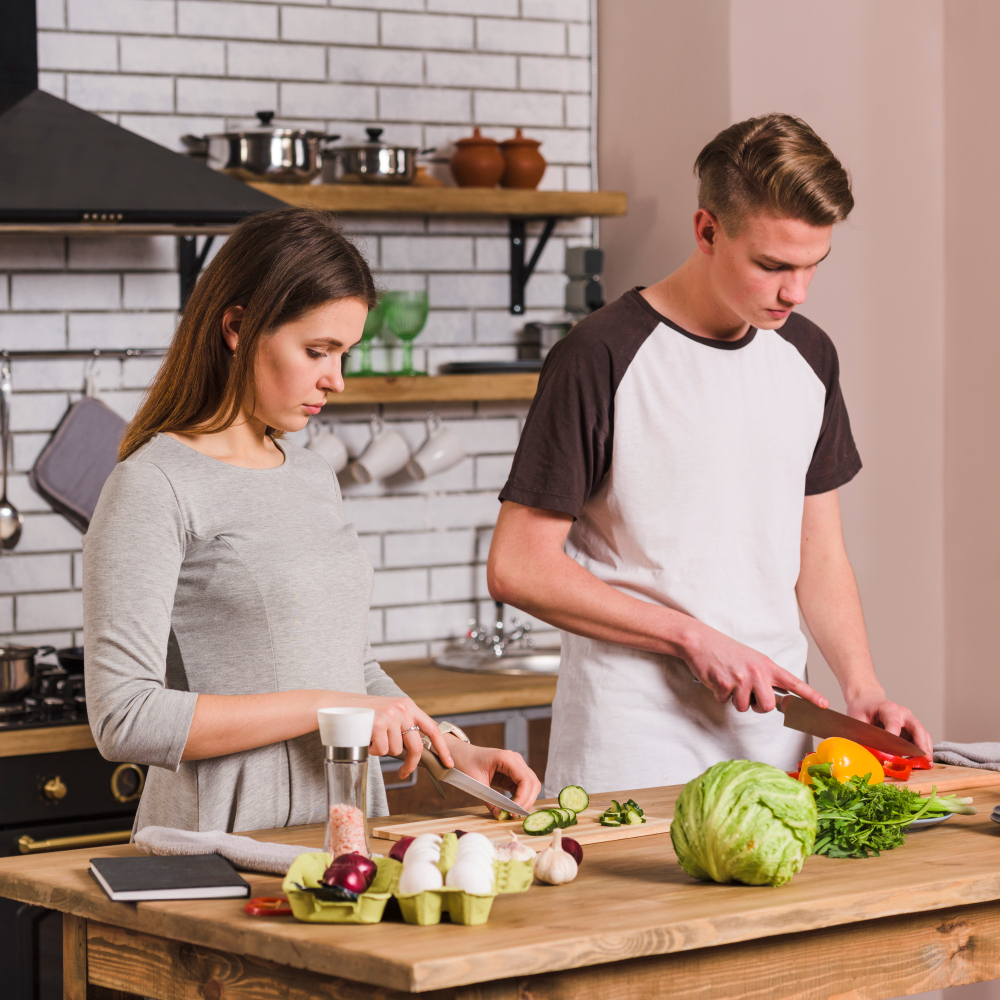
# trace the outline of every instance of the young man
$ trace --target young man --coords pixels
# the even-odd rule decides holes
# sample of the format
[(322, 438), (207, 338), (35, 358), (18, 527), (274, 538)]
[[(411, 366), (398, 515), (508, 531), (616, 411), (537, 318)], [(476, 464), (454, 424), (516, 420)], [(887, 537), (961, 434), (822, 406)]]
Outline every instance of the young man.
[(792, 769), (809, 749), (809, 739), (782, 726), (771, 685), (828, 705), (805, 681), (807, 642), (799, 626), (799, 610), (840, 683), (851, 715), (909, 737), (929, 752), (930, 737), (912, 713), (887, 699), (873, 669), (856, 583), (843, 543), (837, 490), (861, 469), (839, 384), (837, 352), (823, 330), (792, 311), (803, 302), (817, 266), (829, 253), (832, 230), (854, 207), (847, 173), (823, 141), (803, 122), (784, 114), (733, 124), (707, 145), (696, 160), (700, 206), (694, 217), (695, 251), (679, 269), (648, 289), (634, 289), (578, 324), (550, 353), (510, 472), (490, 553), (489, 584), (492, 595), (563, 629), (562, 665), (555, 703), (546, 784), (549, 793), (575, 782), (594, 792), (684, 782), (719, 760), (742, 757)]

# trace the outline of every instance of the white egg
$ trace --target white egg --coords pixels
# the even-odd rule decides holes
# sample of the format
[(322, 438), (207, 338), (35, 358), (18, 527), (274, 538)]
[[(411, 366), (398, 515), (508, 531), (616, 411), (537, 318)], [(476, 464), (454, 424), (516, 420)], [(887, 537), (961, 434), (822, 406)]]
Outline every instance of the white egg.
[(409, 847), (404, 855), (403, 862), (404, 868), (415, 863), (429, 863), (436, 864), (440, 859), (440, 848), (435, 845), (428, 844), (420, 847), (413, 845)]
[(471, 859), (465, 860), (460, 860), (448, 871), (445, 884), (450, 888), (459, 889), (471, 894), (483, 896), (492, 894), (494, 883), (492, 864), (486, 866)]
[(411, 845), (411, 848), (423, 844), (433, 844), (440, 846), (442, 842), (442, 837), (436, 834), (428, 833), (416, 837)]
[(398, 885), (398, 891), (400, 895), (411, 895), (430, 890), (440, 889), (443, 885), (443, 879), (440, 871), (434, 864), (426, 863), (404, 866)]
[(494, 846), (492, 841), (484, 835), (479, 833), (465, 833), (458, 841), (457, 846), (458, 854), (476, 849), (490, 851), (494, 851)]

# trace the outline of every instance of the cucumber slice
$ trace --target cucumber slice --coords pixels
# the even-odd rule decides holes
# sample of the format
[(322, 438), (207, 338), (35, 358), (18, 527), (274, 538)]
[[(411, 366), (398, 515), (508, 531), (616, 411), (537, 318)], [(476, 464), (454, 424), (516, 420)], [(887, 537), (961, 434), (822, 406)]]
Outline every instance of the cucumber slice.
[(601, 826), (610, 827), (619, 827), (623, 824), (618, 820), (609, 816), (602, 815), (599, 821)]
[(589, 795), (581, 786), (575, 785), (570, 785), (563, 788), (560, 792), (558, 797), (559, 807), (571, 810), (574, 814), (579, 813), (586, 809), (589, 804)]
[(617, 814), (622, 811), (622, 807), (617, 800), (612, 800), (611, 804), (605, 812), (608, 814), (612, 813)]
[(556, 828), (557, 820), (552, 810), (544, 809), (531, 814), (524, 819), (522, 826), (525, 833), (532, 836), (538, 836), (550, 833)]
[(625, 822), (629, 825), (637, 825), (644, 822), (643, 818), (639, 813), (632, 809), (629, 809), (627, 813)]
[(506, 810), (501, 809), (498, 814), (497, 819), (498, 822), (510, 821), (513, 817), (511, 813)]

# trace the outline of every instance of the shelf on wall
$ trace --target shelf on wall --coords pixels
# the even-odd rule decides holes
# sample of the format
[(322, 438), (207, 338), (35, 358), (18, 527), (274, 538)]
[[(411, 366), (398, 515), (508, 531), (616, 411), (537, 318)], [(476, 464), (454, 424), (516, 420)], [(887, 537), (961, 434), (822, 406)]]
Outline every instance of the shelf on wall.
[(342, 214), (353, 213), (439, 215), (466, 215), (541, 218), (563, 218), (621, 216), (627, 213), (627, 194), (617, 191), (548, 191), (396, 185), (374, 185), (320, 184), (298, 185), (254, 183), (250, 186), (275, 198), (300, 207), (312, 207)]
[(214, 225), (208, 224), (175, 225), (170, 224), (118, 223), (81, 223), (0, 223), (0, 235), (100, 236), (156, 236), (160, 235), (177, 236), (204, 236), (225, 235), (231, 232), (235, 223)]
[(341, 393), (328, 393), (327, 404), (337, 406), (363, 404), (443, 402), (462, 402), (496, 400), (510, 401), (531, 400), (535, 395), (539, 373), (496, 373), (498, 374), (374, 377), (349, 377), (345, 379), (345, 390)]

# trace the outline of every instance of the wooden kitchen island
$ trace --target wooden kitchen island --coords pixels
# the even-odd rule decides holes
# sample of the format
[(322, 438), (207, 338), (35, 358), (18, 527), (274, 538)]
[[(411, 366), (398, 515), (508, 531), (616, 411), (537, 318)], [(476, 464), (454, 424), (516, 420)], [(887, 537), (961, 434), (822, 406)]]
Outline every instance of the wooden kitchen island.
[[(65, 996), (70, 1000), (121, 1000), (133, 994), (164, 1000), (388, 1000), (417, 992), (435, 1000), (532, 1000), (685, 998), (788, 998), (874, 1000), (1000, 977), (1000, 829), (988, 816), (1000, 799), (1000, 787), (970, 789), (980, 813), (914, 832), (902, 847), (874, 859), (845, 861), (812, 856), (792, 882), (778, 889), (696, 883), (680, 870), (666, 835), (588, 846), (578, 879), (560, 888), (535, 885), (525, 894), (498, 897), (486, 926), (316, 925), (243, 915), (243, 900), (113, 903), (87, 874), (89, 856), (130, 854), (132, 846), (0, 860), (0, 894), (65, 912)], [(669, 816), (680, 787), (631, 791), (650, 816)], [(259, 838), (319, 846), (323, 831), (317, 826), (258, 833)], [(250, 875), (254, 895), (277, 894), (281, 879)]]

